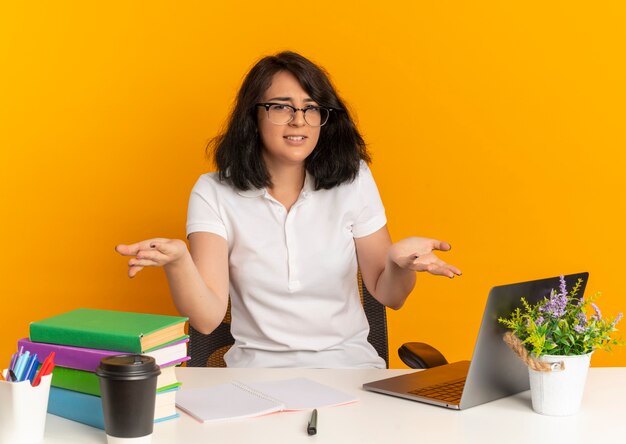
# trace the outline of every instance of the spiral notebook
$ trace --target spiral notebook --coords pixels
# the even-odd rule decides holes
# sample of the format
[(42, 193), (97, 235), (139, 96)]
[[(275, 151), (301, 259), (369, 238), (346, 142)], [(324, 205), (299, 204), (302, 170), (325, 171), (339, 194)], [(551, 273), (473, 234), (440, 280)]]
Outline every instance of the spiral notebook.
[(248, 418), (283, 411), (306, 410), (317, 408), (341, 405), (358, 401), (357, 397), (302, 377), (285, 380), (251, 383), (234, 382), (203, 388), (180, 390), (176, 396), (176, 406), (201, 422), (210, 422)]

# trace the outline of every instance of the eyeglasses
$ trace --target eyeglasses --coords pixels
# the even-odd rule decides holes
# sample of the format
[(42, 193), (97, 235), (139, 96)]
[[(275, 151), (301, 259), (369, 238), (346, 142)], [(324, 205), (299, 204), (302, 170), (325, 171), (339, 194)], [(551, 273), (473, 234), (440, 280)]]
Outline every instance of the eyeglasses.
[(303, 108), (297, 108), (290, 105), (277, 103), (257, 103), (255, 107), (263, 107), (266, 109), (268, 117), (271, 123), (278, 125), (285, 125), (291, 122), (295, 117), (296, 111), (302, 111), (305, 122), (312, 127), (320, 127), (327, 123), (330, 113), (334, 109), (318, 106), (307, 106)]

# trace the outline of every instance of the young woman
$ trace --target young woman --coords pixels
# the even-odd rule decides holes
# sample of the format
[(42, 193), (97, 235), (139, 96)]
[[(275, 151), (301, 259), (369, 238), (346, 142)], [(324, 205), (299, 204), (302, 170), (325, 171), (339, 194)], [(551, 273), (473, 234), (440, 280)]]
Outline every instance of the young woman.
[(450, 250), (449, 243), (414, 236), (392, 244), (386, 225), (384, 208), (367, 163), (369, 159), (366, 147), (347, 110), (324, 71), (309, 60), (291, 51), (260, 59), (244, 79), (225, 133), (214, 140), (214, 157), (219, 172), (202, 175), (192, 190), (188, 209), (187, 232), (189, 251), (184, 241), (158, 238), (116, 247), (118, 253), (129, 257), (129, 277), (133, 277), (145, 266), (164, 266), (176, 307), (199, 332), (209, 333), (221, 323), (231, 297), (231, 330), (236, 342), (225, 356), (228, 367), (385, 367), (384, 362), (367, 340), (369, 327), (359, 299), (357, 267), (370, 293), (383, 304), (394, 309), (400, 308), (415, 285), (415, 271), (423, 271), (452, 278), (461, 271), (438, 258), (432, 250)]

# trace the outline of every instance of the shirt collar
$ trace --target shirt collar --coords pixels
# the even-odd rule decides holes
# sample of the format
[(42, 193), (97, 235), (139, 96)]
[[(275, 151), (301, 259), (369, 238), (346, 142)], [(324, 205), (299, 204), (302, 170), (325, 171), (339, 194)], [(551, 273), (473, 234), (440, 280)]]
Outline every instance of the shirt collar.
[[(304, 184), (301, 193), (301, 197), (305, 198), (309, 197), (314, 190), (314, 179), (310, 173), (306, 170)], [(248, 197), (253, 198), (262, 196), (266, 194), (267, 192), (266, 188), (256, 188), (248, 190), (238, 190), (237, 193), (244, 197)]]
[(307, 171), (306, 171), (305, 175), (305, 179), (301, 193), (302, 198), (307, 198), (314, 191), (314, 187), (315, 181), (311, 174)]
[(237, 191), (238, 194), (245, 197), (252, 197), (250, 198), (258, 197), (264, 195), (266, 191), (264, 187), (260, 189), (240, 190)]

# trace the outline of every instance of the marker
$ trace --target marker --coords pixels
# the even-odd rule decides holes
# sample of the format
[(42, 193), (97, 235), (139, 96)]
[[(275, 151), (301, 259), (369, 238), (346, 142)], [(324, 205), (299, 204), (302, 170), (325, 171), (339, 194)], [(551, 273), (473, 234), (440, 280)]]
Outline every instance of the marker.
[(54, 367), (54, 361), (55, 353), (53, 350), (44, 361), (39, 371), (32, 382), (32, 386), (38, 386), (40, 383), (42, 377), (47, 375), (51, 373)]
[(317, 419), (318, 413), (316, 408), (312, 412), (310, 420), (308, 424), (307, 431), (308, 435), (315, 435), (317, 432)]

